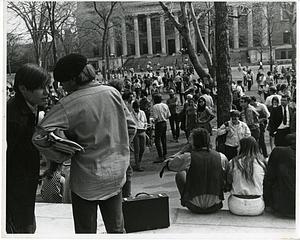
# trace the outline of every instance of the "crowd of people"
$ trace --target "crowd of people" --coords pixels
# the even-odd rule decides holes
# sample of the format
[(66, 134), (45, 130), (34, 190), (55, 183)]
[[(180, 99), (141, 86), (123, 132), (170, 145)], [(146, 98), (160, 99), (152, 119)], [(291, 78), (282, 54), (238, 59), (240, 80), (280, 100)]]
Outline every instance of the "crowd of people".
[[(16, 73), (12, 96), (8, 95), (7, 114), (6, 229), (8, 233), (34, 233), (36, 226), (34, 212), (36, 190), (41, 179), (39, 173), (41, 156), (49, 162), (49, 169), (43, 174), (41, 195), (44, 200), (50, 202), (72, 202), (75, 233), (97, 233), (97, 207), (99, 206), (107, 233), (123, 233), (122, 198), (130, 196), (132, 171), (144, 172), (143, 157), (147, 145), (151, 145), (154, 138), (157, 155), (153, 162), (165, 164), (164, 168), (177, 172), (175, 180), (181, 197), (181, 205), (197, 213), (208, 213), (216, 211), (223, 207), (224, 193), (230, 191), (229, 208), (232, 213), (240, 215), (260, 215), (266, 206), (285, 216), (293, 217), (295, 212), (295, 149), (296, 109), (295, 78), (292, 74), (287, 84), (276, 84), (277, 73), (268, 73), (268, 78), (263, 78), (263, 69), (259, 70), (258, 92), (260, 97), (246, 95), (244, 88), (250, 84), (243, 77), (232, 85), (233, 100), (230, 120), (223, 123), (216, 131), (218, 144), (214, 151), (210, 140), (213, 133), (212, 120), (216, 117), (217, 93), (215, 84), (208, 78), (196, 78), (192, 71), (186, 69), (182, 72), (174, 70), (154, 71), (150, 69), (144, 74), (132, 74), (122, 79), (114, 79), (105, 84), (98, 82), (94, 68), (87, 62), (87, 58), (79, 54), (69, 54), (58, 61), (53, 71), (54, 80), (60, 84), (54, 86), (50, 75), (43, 69), (33, 64), (26, 64)], [(48, 135), (52, 133), (80, 144), (85, 149), (74, 154), (58, 151)], [(173, 141), (178, 142), (183, 130), (186, 141), (184, 146), (175, 156), (168, 156), (167, 131), (169, 125)], [(265, 130), (269, 131), (271, 152), (266, 151)], [(66, 162), (71, 162), (70, 174), (64, 176), (63, 171)], [(289, 159), (285, 161), (277, 156), (284, 153)], [(291, 202), (287, 203), (281, 196), (283, 192)], [(130, 163), (130, 154), (134, 155), (134, 163)], [(259, 94), (263, 88), (263, 99)], [(289, 70), (282, 77), (287, 78)], [(176, 165), (176, 161), (182, 162)]]

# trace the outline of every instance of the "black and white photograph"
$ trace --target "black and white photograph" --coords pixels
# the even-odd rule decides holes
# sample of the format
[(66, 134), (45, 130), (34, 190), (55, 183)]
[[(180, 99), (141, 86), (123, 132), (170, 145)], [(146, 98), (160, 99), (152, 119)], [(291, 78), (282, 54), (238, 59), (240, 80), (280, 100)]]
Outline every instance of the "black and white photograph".
[(12, 1), (4, 0), (2, 4), (3, 46), (2, 120), (1, 211), (1, 238), (74, 239), (79, 238), (108, 239), (295, 239), (300, 236), (296, 203), (296, 180), (300, 178), (296, 172), (296, 88), (297, 68), (296, 57), (297, 31), (296, 14), (298, 5), (296, 1), (127, 1), (42, 1), (26, 0)]

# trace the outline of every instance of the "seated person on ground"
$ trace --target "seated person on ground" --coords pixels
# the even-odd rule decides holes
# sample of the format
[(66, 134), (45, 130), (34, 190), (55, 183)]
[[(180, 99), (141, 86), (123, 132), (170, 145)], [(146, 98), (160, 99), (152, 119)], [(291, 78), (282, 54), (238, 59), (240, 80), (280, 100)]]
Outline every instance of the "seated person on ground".
[(50, 160), (50, 165), (49, 169), (44, 172), (43, 176), (43, 180), (42, 184), (41, 193), (42, 198), (45, 202), (54, 203), (62, 203), (65, 184), (65, 179), (63, 175), (62, 177), (62, 163), (58, 163), (51, 161)]
[(264, 181), (264, 198), (266, 205), (266, 207), (270, 207), (274, 212), (282, 216), (287, 217), (295, 218), (296, 178), (296, 133), (293, 133), (286, 136), (289, 146), (283, 147), (275, 147), (271, 153), (268, 161), (267, 172)]
[(190, 154), (191, 161), (188, 170), (184, 170), (177, 173), (175, 178), (177, 186), (181, 196), (181, 204), (186, 207), (191, 211), (195, 213), (211, 213), (223, 208), (222, 200), (224, 200), (223, 190), (224, 184), (224, 173), (226, 170), (228, 163), (227, 159), (224, 154), (215, 151), (210, 148), (210, 136), (207, 130), (202, 128), (197, 128), (192, 131), (191, 144), (192, 142), (192, 150)]
[(263, 199), (263, 183), (265, 172), (265, 163), (262, 161), (264, 160), (259, 151), (258, 145), (255, 139), (251, 136), (240, 140), (240, 147), (239, 154), (229, 162), (229, 169), (227, 179), (228, 189), (232, 193), (228, 199), (228, 206), (231, 213), (238, 215), (259, 215), (264, 212), (265, 205)]

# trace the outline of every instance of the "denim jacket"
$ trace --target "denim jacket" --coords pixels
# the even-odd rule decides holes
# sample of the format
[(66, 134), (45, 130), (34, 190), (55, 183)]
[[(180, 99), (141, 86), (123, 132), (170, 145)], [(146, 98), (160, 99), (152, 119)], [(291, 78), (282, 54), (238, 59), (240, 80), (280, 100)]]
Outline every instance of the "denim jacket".
[[(129, 146), (130, 138), (133, 138), (136, 130), (136, 125), (132, 117), (124, 103), (120, 94), (116, 89), (108, 86), (87, 84), (87, 86), (81, 88), (62, 99), (52, 108), (42, 121), (35, 135), (57, 130), (62, 130), (67, 138), (78, 143), (84, 147), (85, 151), (78, 152), (72, 157), (70, 173), (70, 187), (72, 191), (81, 197), (88, 200), (105, 200), (119, 193), (126, 179), (126, 170), (129, 165), (130, 155)], [(37, 146), (45, 155), (53, 158), (54, 150), (50, 147), (43, 147)]]

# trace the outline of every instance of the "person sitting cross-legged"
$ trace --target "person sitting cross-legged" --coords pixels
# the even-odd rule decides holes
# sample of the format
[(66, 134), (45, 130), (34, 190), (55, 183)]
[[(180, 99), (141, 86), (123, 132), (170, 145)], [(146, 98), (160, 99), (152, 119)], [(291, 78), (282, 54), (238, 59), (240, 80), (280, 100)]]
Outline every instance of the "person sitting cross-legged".
[(191, 140), (192, 149), (190, 154), (191, 158), (190, 167), (186, 170), (181, 171), (177, 173), (175, 178), (177, 187), (181, 196), (181, 204), (186, 207), (191, 211), (195, 213), (212, 213), (217, 211), (223, 207), (222, 200), (224, 200), (223, 190), (224, 178), (228, 163), (227, 157), (223, 154), (210, 149), (210, 136), (207, 130), (203, 128), (197, 128), (192, 131)]
[(247, 215), (251, 216), (260, 215), (264, 210), (265, 206), (263, 198), (263, 183), (265, 172), (265, 163), (262, 161), (264, 160), (259, 151), (258, 145), (255, 139), (251, 136), (240, 140), (240, 146), (239, 155), (232, 159), (229, 163), (229, 170), (227, 176), (227, 183), (230, 187), (226, 190), (230, 190), (231, 194), (228, 199), (228, 206), (231, 213), (238, 215)]

